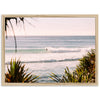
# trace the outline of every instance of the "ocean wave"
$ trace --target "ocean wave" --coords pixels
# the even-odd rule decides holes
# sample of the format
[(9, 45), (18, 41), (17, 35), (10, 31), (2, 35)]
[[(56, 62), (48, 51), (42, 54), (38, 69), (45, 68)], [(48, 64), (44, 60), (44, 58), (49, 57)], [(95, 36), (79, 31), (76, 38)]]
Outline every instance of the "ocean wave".
[[(17, 53), (61, 53), (74, 52), (85, 52), (91, 50), (91, 49), (96, 47), (92, 46), (90, 47), (85, 48), (87, 47), (84, 48), (66, 48), (62, 47), (58, 48), (51, 47), (39, 48), (17, 48)], [(9, 53), (15, 52), (15, 48), (6, 48), (5, 51)]]
[(58, 48), (48, 47), (44, 48), (48, 51), (57, 52), (63, 51), (62, 52), (66, 51), (67, 52), (74, 52), (87, 51), (91, 50), (91, 49), (96, 47), (92, 46), (91, 47), (85, 48)]
[[(34, 61), (22, 61), (22, 63), (48, 63), (59, 62), (72, 61), (77, 61), (81, 58), (71, 58), (73, 59), (68, 59), (56, 60), (57, 59), (46, 60)], [(10, 62), (6, 62), (8, 63), (4, 63), (6, 64), (10, 64)]]
[(66, 51), (64, 50), (68, 51), (72, 51), (81, 50), (80, 48), (57, 48), (49, 47), (44, 48), (50, 51)]
[[(60, 48), (42, 48), (44, 49), (40, 48), (29, 48), (31, 49), (26, 48), (20, 49), (22, 48), (18, 48), (17, 51), (17, 53), (61, 53), (74, 52), (80, 52), (82, 50), (80, 49), (74, 49)], [(15, 49), (13, 47), (12, 49), (8, 48), (4, 50), (9, 53), (14, 52), (15, 52)]]

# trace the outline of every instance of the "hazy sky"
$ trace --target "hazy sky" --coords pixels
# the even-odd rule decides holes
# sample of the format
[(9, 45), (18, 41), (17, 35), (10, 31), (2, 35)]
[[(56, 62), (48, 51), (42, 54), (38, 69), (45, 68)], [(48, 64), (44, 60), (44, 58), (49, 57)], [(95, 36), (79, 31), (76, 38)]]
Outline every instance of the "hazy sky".
[[(14, 20), (12, 20), (12, 22), (14, 29), (16, 35), (23, 36), (23, 35), (26, 36), (30, 35), (37, 36), (42, 36), (47, 35), (45, 36), (54, 35), (58, 36), (64, 35), (68, 36), (77, 35), (95, 35), (95, 18), (25, 18), (25, 22), (23, 26), (23, 23), (19, 23), (16, 27), (16, 24)], [(8, 31), (8, 35), (13, 35), (11, 27), (9, 27)]]

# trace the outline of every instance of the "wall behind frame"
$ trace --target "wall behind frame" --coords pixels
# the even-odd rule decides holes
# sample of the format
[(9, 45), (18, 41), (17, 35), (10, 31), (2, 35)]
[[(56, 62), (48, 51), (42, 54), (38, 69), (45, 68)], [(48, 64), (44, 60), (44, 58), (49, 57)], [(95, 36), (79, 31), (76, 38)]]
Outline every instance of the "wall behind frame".
[[(16, 2), (12, 0), (8, 1), (6, 0), (2, 0), (2, 1), (0, 4), (0, 15), (3, 14), (65, 14), (99, 14), (100, 16), (100, 11), (99, 0), (82, 0), (84, 1), (78, 0), (69, 0), (71, 1), (63, 0), (60, 1), (56, 0), (49, 0), (51, 1), (45, 0), (35, 0), (37, 1), (30, 0), (32, 1), (26, 0), (28, 1), (20, 0), (22, 1), (18, 0)], [(80, 100), (81, 97), (81, 100), (85, 100), (83, 99), (89, 100), (89, 99), (93, 100), (97, 98), (100, 98), (99, 94), (100, 92), (100, 85), (97, 86), (87, 87), (80, 87), (74, 86), (76, 87), (71, 86), (65, 87), (66, 86), (62, 87), (59, 86), (55, 87), (48, 87), (50, 86), (42, 87), (14, 87), (8, 86), (4, 87), (0, 86), (0, 98), (4, 99), (5, 100), (13, 100), (14, 97), (16, 99), (14, 100), (23, 99), (21, 100), (34, 99), (32, 98), (39, 100), (41, 99), (46, 100), (48, 99), (49, 100), (53, 99), (58, 100), (68, 99), (72, 100), (75, 99)], [(0, 31), (1, 29), (1, 16), (0, 18)], [(100, 68), (98, 68), (98, 69), (100, 73)], [(98, 80), (100, 84), (100, 78), (99, 80)], [(100, 36), (99, 34), (99, 38), (100, 40)], [(100, 75), (98, 72), (99, 76), (100, 77)], [(15, 95), (18, 94), (18, 96)], [(0, 40), (1, 42), (1, 37)], [(99, 45), (100, 47), (100, 42)], [(1, 74), (1, 69), (0, 72)], [(12, 98), (9, 97), (11, 96)], [(24, 5), (23, 3), (24, 1)], [(18, 4), (18, 8), (17, 6)], [(1, 65), (1, 61), (0, 63)], [(100, 66), (99, 64), (98, 66)]]

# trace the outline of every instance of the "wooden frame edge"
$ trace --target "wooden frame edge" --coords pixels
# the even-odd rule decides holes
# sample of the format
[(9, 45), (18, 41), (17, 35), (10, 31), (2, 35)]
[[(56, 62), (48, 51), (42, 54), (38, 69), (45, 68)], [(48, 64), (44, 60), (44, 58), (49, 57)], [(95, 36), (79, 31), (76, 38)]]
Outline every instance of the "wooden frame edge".
[[(53, 15), (55, 14), (40, 15), (29, 15), (25, 14), (21, 15), (22, 14), (17, 15), (15, 14), (11, 15), (13, 14), (9, 15), (11, 14), (7, 15), (9, 14), (4, 14), (3, 16), (2, 14), (2, 19), (1, 23), (2, 21), (1, 27), (2, 25), (2, 31), (1, 38), (2, 36), (1, 48), (2, 46), (1, 55), (1, 59), (2, 57), (1, 62), (1, 67), (2, 65), (1, 69), (2, 67), (1, 74), (2, 72), (1, 78), (2, 78), (1, 80), (2, 84), (0, 85), (5, 86), (98, 86), (98, 15), (96, 14), (57, 14)], [(69, 18), (94, 18), (92, 17), (96, 18), (95, 23), (95, 37), (96, 35), (95, 41), (96, 45), (95, 43), (96, 55), (96, 82), (94, 83), (5, 83), (5, 69), (4, 64), (5, 66), (4, 62), (5, 64), (5, 48), (4, 50), (5, 46), (5, 33), (4, 35), (5, 31), (4, 33), (5, 23), (5, 17), (53, 17), (57, 18), (55, 17), (66, 18), (64, 17)]]

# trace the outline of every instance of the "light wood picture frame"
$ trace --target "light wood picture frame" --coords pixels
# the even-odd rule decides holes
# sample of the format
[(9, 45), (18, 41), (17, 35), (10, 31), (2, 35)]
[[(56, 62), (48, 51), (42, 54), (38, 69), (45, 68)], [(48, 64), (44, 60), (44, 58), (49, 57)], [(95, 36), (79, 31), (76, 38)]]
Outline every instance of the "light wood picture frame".
[[(98, 84), (98, 15), (92, 14), (74, 15), (62, 14), (56, 15), (58, 14), (54, 15), (2, 15), (2, 66), (2, 85), (5, 86), (59, 86), (63, 85), (64, 86), (97, 86)], [(19, 74), (15, 72), (15, 69), (18, 70)], [(23, 73), (19, 72), (23, 70)], [(96, 49), (92, 52), (91, 50)], [(35, 75), (33, 76), (31, 78), (31, 75)], [(6, 40), (6, 36), (8, 37)], [(24, 65), (25, 63), (25, 67), (23, 67)], [(19, 70), (17, 69), (19, 66)], [(81, 61), (78, 60), (81, 59)], [(8, 70), (7, 68), (8, 65)]]

